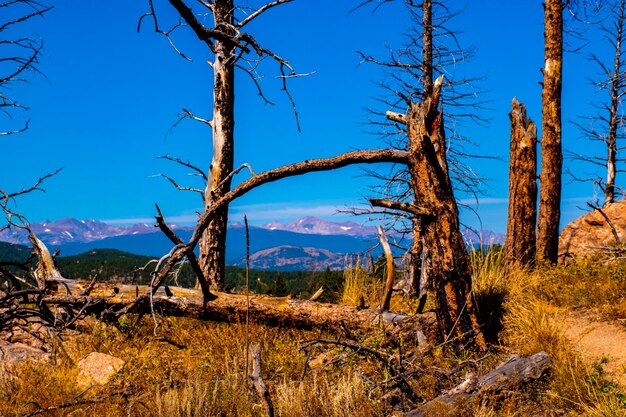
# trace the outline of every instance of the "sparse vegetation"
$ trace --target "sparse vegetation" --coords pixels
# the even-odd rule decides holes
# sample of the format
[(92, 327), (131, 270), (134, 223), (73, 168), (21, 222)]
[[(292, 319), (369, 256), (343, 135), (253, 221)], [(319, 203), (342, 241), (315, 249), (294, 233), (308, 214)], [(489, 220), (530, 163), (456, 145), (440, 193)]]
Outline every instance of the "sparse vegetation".
[[(157, 338), (152, 333), (154, 324), (145, 318), (135, 327), (131, 316), (114, 327), (92, 319), (82, 321), (77, 333), (53, 340), (52, 362), (27, 362), (16, 365), (4, 365), (0, 387), (0, 415), (15, 416), (65, 403), (72, 405), (43, 415), (118, 416), (133, 410), (131, 415), (182, 416), (264, 416), (261, 401), (245, 381), (245, 327), (244, 323), (222, 324), (182, 318), (161, 317)], [(513, 271), (507, 277), (502, 273), (503, 257), (498, 247), (471, 253), (475, 281), (474, 294), (481, 319), (488, 319), (493, 345), (487, 356), (467, 352), (461, 357), (442, 346), (422, 352), (410, 341), (396, 341), (381, 330), (371, 334), (355, 334), (356, 342), (392, 357), (401, 348), (404, 369), (411, 370), (410, 387), (421, 398), (428, 400), (459, 383), (469, 371), (479, 374), (487, 372), (512, 353), (527, 355), (544, 349), (552, 357), (552, 366), (547, 376), (514, 392), (486, 395), (457, 409), (455, 416), (522, 416), (531, 415), (598, 416), (624, 416), (626, 396), (604, 371), (602, 362), (584, 362), (562, 333), (562, 312), (578, 307), (599, 307), (606, 304), (618, 305), (624, 295), (613, 293), (621, 285), (624, 266), (585, 261), (564, 266), (546, 266), (533, 271)], [(337, 336), (316, 332), (252, 325), (249, 339), (260, 346), (264, 361), (264, 374), (279, 416), (387, 416), (396, 408), (411, 408), (408, 399), (388, 385), (393, 380), (382, 363), (370, 357), (332, 346), (313, 346), (309, 353), (298, 350), (306, 340)], [(126, 361), (124, 368), (107, 386), (91, 388), (82, 395), (75, 383), (77, 360), (94, 351), (109, 353)], [(382, 283), (356, 264), (345, 272), (344, 302), (367, 296), (367, 302), (377, 303)], [(572, 286), (592, 291), (596, 284), (608, 289), (582, 299), (573, 297)], [(611, 317), (625, 317), (621, 309), (607, 309)], [(410, 308), (394, 298), (394, 310)]]

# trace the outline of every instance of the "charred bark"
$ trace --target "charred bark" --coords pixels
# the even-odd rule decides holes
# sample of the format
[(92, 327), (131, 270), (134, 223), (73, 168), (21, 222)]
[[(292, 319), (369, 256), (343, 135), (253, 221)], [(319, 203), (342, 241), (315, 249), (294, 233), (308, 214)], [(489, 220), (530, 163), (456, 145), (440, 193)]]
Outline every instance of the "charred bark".
[(533, 262), (535, 256), (536, 234), (535, 236), (536, 218), (537, 188), (537, 151), (536, 147), (537, 141), (536, 125), (526, 115), (526, 107), (514, 98), (512, 102), (512, 109), (510, 114), (511, 126), (509, 176), (508, 216), (506, 238), (504, 246), (505, 258), (505, 269), (509, 270), (516, 265), (525, 266)]
[(442, 112), (439, 105), (442, 77), (434, 82), (433, 94), (419, 103), (411, 103), (406, 119), (409, 143), (408, 160), (415, 200), (435, 215), (431, 218), (424, 218), (422, 222), (424, 247), (428, 248), (430, 265), (429, 276), (434, 288), (437, 320), (441, 339), (445, 341), (454, 340), (453, 345), (459, 348), (465, 345), (473, 344), (480, 349), (485, 347), (484, 339), (480, 330), (471, 295), (471, 268), (468, 254), (459, 228), (458, 210), (449, 175), (445, 149), (445, 133)]
[(540, 191), (539, 212), (537, 226), (537, 259), (551, 263), (557, 263), (562, 173), (561, 111), (562, 67), (563, 37), (563, 2), (559, 0), (545, 0), (544, 5), (544, 22), (545, 62), (543, 70), (544, 78), (542, 92), (542, 123)]

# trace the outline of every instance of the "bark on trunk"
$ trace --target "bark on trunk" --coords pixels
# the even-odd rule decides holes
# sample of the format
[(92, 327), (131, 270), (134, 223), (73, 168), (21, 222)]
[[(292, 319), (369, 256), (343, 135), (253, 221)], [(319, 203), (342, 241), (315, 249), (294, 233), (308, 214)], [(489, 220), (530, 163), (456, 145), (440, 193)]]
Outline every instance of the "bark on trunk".
[(406, 118), (409, 143), (409, 167), (415, 200), (434, 215), (424, 217), (422, 234), (424, 246), (428, 248), (430, 265), (429, 276), (435, 291), (436, 311), (441, 339), (452, 342), (458, 349), (470, 343), (481, 349), (486, 347), (479, 325), (471, 296), (471, 270), (468, 253), (460, 231), (457, 206), (449, 175), (445, 149), (445, 133), (443, 121), (443, 113), (439, 108), (439, 104), (442, 76), (435, 81), (432, 95), (424, 99), (422, 103), (412, 103)]
[[(234, 118), (235, 84), (233, 55), (235, 51), (233, 43), (215, 40), (215, 57), (213, 62), (214, 84), (213, 117), (212, 123), (213, 155), (208, 177), (207, 186), (205, 192), (205, 209), (229, 191), (231, 181), (229, 175), (233, 171), (234, 151)], [(200, 252), (199, 263), (211, 286), (217, 289), (223, 289), (225, 270), (225, 251), (228, 215), (228, 205), (224, 205), (215, 213), (204, 232), (200, 245)], [(222, 28), (228, 35), (233, 36), (232, 29), (234, 9), (233, 0), (216, 0), (213, 6), (214, 22), (214, 28)]]
[(537, 231), (537, 260), (556, 263), (558, 255), (558, 245), (562, 172), (561, 113), (562, 61), (563, 39), (563, 0), (546, 0), (544, 4), (545, 46), (545, 63), (543, 71), (544, 78), (542, 93), (542, 130), (541, 151), (542, 159), (540, 181), (540, 198)]
[(618, 117), (618, 107), (620, 104), (620, 88), (623, 82), (621, 78), (621, 51), (625, 10), (625, 1), (621, 0), (616, 28), (615, 41), (615, 55), (613, 75), (611, 81), (611, 99), (609, 123), (609, 134), (607, 140), (607, 176), (605, 186), (605, 204), (610, 204), (614, 202), (615, 198), (615, 186), (617, 151), (617, 132), (619, 120)]
[(536, 235), (535, 237), (537, 192), (537, 151), (536, 147), (537, 139), (536, 125), (526, 115), (526, 107), (514, 98), (512, 102), (512, 109), (510, 114), (511, 126), (510, 149), (509, 178), (508, 217), (505, 245), (505, 271), (517, 266), (525, 266), (533, 262), (535, 254)]
[[(422, 237), (422, 222), (421, 218), (415, 218), (412, 225), (413, 237), (410, 259), (408, 294), (409, 297), (421, 298), (420, 306), (424, 304), (426, 295), (423, 290), (425, 283), (421, 280), (427, 275), (422, 273), (423, 246)], [(423, 91), (422, 98), (429, 97), (433, 91), (433, 39), (432, 16), (432, 0), (425, 0), (422, 4), (422, 12), (423, 20), (422, 25), (423, 33), (422, 40), (423, 44), (422, 59), (422, 77)]]

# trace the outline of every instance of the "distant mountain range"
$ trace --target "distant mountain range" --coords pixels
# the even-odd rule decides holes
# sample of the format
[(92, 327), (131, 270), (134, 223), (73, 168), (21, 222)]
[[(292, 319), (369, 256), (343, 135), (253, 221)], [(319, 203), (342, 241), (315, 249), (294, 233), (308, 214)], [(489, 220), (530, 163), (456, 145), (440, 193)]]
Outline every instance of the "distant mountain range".
[[(250, 227), (251, 267), (256, 269), (277, 270), (304, 270), (332, 268), (339, 269), (343, 267), (346, 255), (361, 254), (377, 244), (376, 227), (360, 225), (354, 222), (333, 222), (313, 217), (306, 217), (289, 223), (274, 222), (258, 227)], [(60, 249), (62, 256), (78, 255), (95, 249), (115, 249), (134, 254), (155, 257), (159, 257), (168, 252), (173, 245), (156, 227), (146, 224), (137, 224), (129, 226), (114, 226), (95, 220), (78, 220), (70, 217), (56, 221), (47, 221), (29, 225), (39, 238), (47, 244), (51, 250)], [(245, 262), (245, 230), (242, 224), (235, 224), (228, 227), (226, 260), (227, 264), (243, 266)], [(502, 234), (491, 232), (482, 232), (482, 239), (474, 232), (466, 230), (465, 235), (467, 243), (475, 245), (481, 242), (488, 244), (501, 243), (505, 240)], [(28, 242), (25, 232), (3, 231), (0, 235), (0, 241), (24, 244)], [(187, 240), (192, 232), (192, 227), (180, 226), (171, 226), (183, 240)]]
[(273, 222), (260, 227), (269, 230), (280, 230), (306, 234), (331, 235), (368, 236), (375, 236), (377, 233), (376, 227), (363, 225), (353, 222), (333, 222), (310, 216), (284, 224), (279, 222)]

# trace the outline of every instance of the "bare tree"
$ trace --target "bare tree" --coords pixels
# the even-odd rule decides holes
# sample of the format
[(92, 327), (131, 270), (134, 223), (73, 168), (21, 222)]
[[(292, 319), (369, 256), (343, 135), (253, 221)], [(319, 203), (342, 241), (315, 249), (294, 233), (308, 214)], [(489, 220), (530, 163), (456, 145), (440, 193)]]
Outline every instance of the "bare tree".
[[(247, 25), (275, 7), (288, 3), (294, 0), (277, 0), (269, 2), (256, 9), (236, 4), (235, 0), (221, 0), (192, 2), (181, 0), (168, 0), (180, 16), (180, 21), (167, 31), (161, 28), (153, 0), (148, 0), (149, 11), (140, 19), (151, 18), (156, 31), (164, 36), (177, 53), (188, 59), (186, 55), (176, 47), (172, 39), (173, 32), (180, 27), (186, 26), (193, 32), (197, 39), (206, 45), (213, 56), (209, 61), (213, 71), (213, 115), (211, 120), (197, 116), (186, 110), (183, 115), (211, 127), (212, 132), (213, 152), (210, 167), (206, 179), (206, 186), (202, 192), (205, 212), (216, 201), (230, 190), (233, 173), (234, 154), (235, 100), (235, 72), (238, 68), (250, 76), (262, 99), (270, 103), (262, 91), (256, 71), (259, 64), (264, 58), (269, 58), (278, 65), (279, 76), (282, 80), (282, 87), (293, 105), (293, 101), (287, 89), (287, 80), (298, 75), (285, 59), (259, 44), (256, 39), (245, 31)], [(224, 283), (225, 267), (225, 249), (228, 215), (228, 206), (224, 205), (216, 212), (203, 232), (200, 247), (199, 265), (203, 273), (199, 279), (207, 294), (209, 285), (221, 289)], [(206, 16), (212, 16), (212, 25), (205, 24)]]
[[(451, 25), (458, 13), (450, 10), (444, 1), (426, 0), (419, 2), (407, 0), (403, 4), (411, 19), (411, 30), (405, 35), (406, 41), (404, 45), (390, 50), (390, 57), (382, 60), (361, 53), (363, 60), (383, 67), (386, 71), (386, 81), (382, 85), (389, 95), (381, 101), (386, 109), (401, 111), (412, 101), (419, 101), (431, 95), (435, 78), (445, 74), (440, 99), (445, 110), (446, 130), (448, 139), (444, 145), (448, 148), (447, 156), (453, 184), (458, 192), (476, 194), (481, 179), (462, 161), (467, 154), (463, 148), (467, 140), (458, 133), (457, 122), (464, 119), (481, 120), (478, 112), (482, 107), (472, 83), (477, 80), (457, 76), (464, 61), (472, 54), (472, 50), (462, 48)], [(420, 298), (422, 307), (425, 301), (426, 282), (428, 275), (421, 266), (422, 261), (428, 262), (423, 242), (420, 216), (408, 215), (378, 204), (372, 204), (378, 208), (371, 210), (355, 210), (359, 214), (383, 214), (388, 229), (392, 229), (404, 237), (410, 236), (412, 241), (411, 247), (407, 249), (409, 264), (406, 290), (408, 295)], [(370, 171), (371, 175), (383, 183), (372, 191), (382, 197), (411, 204), (416, 201), (412, 191), (411, 176), (406, 167), (398, 166), (390, 172)], [(407, 149), (409, 145), (406, 127), (379, 117), (385, 115), (374, 112), (378, 118), (372, 124), (381, 127), (381, 133), (393, 148)], [(361, 4), (374, 3), (373, 0)], [(386, 2), (378, 2), (377, 7)]]
[[(0, 109), (10, 121), (17, 112), (29, 109), (15, 98), (11, 96), (12, 89), (16, 83), (26, 82), (28, 72), (38, 72), (37, 65), (44, 43), (34, 35), (25, 35), (22, 27), (33, 19), (42, 15), (52, 9), (37, 1), (29, 0), (11, 0), (0, 3), (0, 65)], [(26, 120), (22, 123), (16, 123), (17, 127), (5, 127), (0, 130), (0, 137), (25, 131), (28, 127), (30, 121)]]
[(506, 238), (504, 246), (505, 260), (505, 268), (509, 270), (516, 266), (525, 266), (534, 262), (536, 239), (535, 231), (536, 223), (537, 188), (537, 131), (536, 126), (531, 119), (526, 116), (526, 107), (514, 98), (510, 115), (511, 124), (510, 147), (509, 180), (508, 211)]
[(595, 105), (597, 114), (575, 123), (586, 139), (601, 142), (606, 152), (604, 156), (582, 154), (570, 152), (569, 154), (573, 159), (585, 162), (605, 170), (606, 174), (604, 179), (600, 176), (589, 178), (583, 178), (579, 175), (572, 175), (575, 180), (589, 181), (600, 188), (604, 196), (604, 204), (613, 203), (621, 194), (621, 188), (616, 185), (616, 177), (618, 172), (624, 172), (617, 166), (624, 162), (625, 158), (621, 157), (619, 142), (625, 137), (624, 124), (625, 120), (622, 105), (623, 96), (626, 91), (626, 73), (624, 66), (623, 50), (625, 42), (624, 22), (626, 15), (625, 0), (615, 0), (608, 17), (600, 26), (600, 30), (604, 33), (606, 41), (613, 51), (612, 65), (608, 65), (607, 60), (594, 53), (589, 57), (601, 69), (601, 79), (593, 82), (602, 98)]

